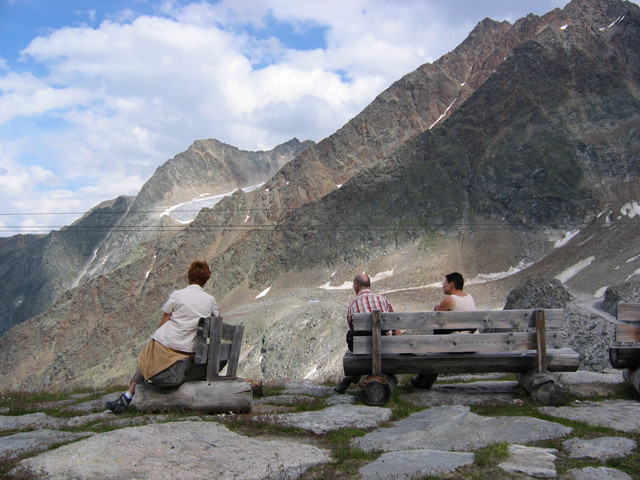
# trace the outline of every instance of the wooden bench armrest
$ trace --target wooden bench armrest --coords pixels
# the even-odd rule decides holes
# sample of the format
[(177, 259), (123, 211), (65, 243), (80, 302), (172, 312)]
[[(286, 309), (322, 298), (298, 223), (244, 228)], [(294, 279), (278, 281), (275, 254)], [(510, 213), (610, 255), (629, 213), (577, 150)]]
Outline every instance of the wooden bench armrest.
[[(242, 341), (244, 326), (240, 325), (232, 325), (224, 323), (222, 317), (204, 317), (199, 319), (197, 334), (205, 340), (196, 347), (195, 363), (207, 365), (206, 381), (210, 382), (219, 378), (219, 365), (221, 360), (227, 360), (227, 377), (236, 377)], [(223, 340), (231, 342), (223, 344)]]

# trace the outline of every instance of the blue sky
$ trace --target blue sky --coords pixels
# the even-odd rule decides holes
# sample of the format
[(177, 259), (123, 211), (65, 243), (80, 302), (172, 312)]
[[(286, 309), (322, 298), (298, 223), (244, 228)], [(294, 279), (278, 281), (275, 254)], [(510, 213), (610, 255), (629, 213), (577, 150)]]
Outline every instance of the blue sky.
[(204, 1), (174, 0), (0, 0), (0, 189), (0, 237), (21, 233), (40, 233), (69, 223), (102, 201), (122, 195), (135, 195), (160, 164), (188, 148), (197, 139), (214, 138), (245, 150), (267, 150), (294, 137), (318, 141), (339, 129), (395, 80), (455, 48), (484, 17), (513, 22), (531, 12), (540, 15), (567, 4), (567, 0), (243, 0)]

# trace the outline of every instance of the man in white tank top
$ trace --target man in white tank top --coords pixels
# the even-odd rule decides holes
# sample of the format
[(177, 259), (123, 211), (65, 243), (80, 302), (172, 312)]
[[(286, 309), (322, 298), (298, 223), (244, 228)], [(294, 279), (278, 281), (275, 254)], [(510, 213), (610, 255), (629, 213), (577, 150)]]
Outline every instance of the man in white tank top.
[[(439, 304), (434, 307), (434, 311), (469, 311), (476, 310), (476, 306), (473, 297), (469, 294), (463, 291), (464, 281), (463, 276), (456, 271), (445, 276), (442, 289), (446, 296)], [(437, 374), (419, 374), (411, 379), (411, 383), (414, 387), (419, 389), (431, 387), (437, 377)], [(445, 329), (434, 329), (433, 334), (439, 335), (455, 333), (477, 333), (476, 329), (463, 329), (459, 330)]]
[(441, 303), (435, 306), (434, 310), (439, 311), (469, 311), (476, 310), (476, 306), (474, 300), (471, 295), (463, 291), (464, 281), (463, 277), (458, 271), (445, 276), (445, 280), (443, 283), (443, 292), (446, 296), (441, 302)]

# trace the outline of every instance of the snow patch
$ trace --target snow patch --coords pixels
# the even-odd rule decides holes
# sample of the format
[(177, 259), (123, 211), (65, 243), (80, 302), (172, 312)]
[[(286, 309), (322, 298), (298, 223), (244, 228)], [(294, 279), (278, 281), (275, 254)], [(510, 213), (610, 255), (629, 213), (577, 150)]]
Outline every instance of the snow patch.
[(330, 290), (348, 290), (352, 288), (353, 286), (353, 282), (351, 281), (347, 281), (349, 282), (345, 282), (343, 285), (337, 286), (331, 286), (329, 281), (325, 284), (318, 287), (319, 289)]
[(625, 17), (625, 15), (621, 15), (612, 23), (608, 26), (608, 28), (612, 28), (614, 26), (618, 23), (622, 21)]
[(634, 218), (636, 215), (640, 216), (640, 205), (637, 201), (633, 201), (622, 206), (620, 211), (622, 215), (627, 216), (630, 218)]
[(268, 288), (264, 290), (255, 297), (255, 299), (257, 299), (263, 297), (267, 295), (271, 288), (272, 287), (268, 287)]
[(581, 230), (578, 229), (578, 230), (566, 232), (563, 237), (555, 242), (554, 247), (555, 248), (559, 248), (565, 245), (573, 238), (580, 233)]
[(429, 128), (430, 129), (431, 129), (443, 119), (447, 114), (450, 109), (457, 100), (457, 97), (449, 106), (445, 111)]
[(626, 263), (630, 263), (633, 262), (639, 258), (640, 258), (640, 254), (639, 256), (636, 256), (631, 258), (626, 261)]
[(472, 279), (466, 282), (467, 285), (472, 284), (480, 284), (509, 277), (531, 266), (534, 263), (532, 262), (524, 264), (522, 262), (515, 267), (510, 267), (508, 271), (502, 272), (493, 273), (485, 274), (479, 274)]
[(640, 269), (638, 269), (630, 275), (628, 277), (626, 281), (628, 281), (633, 277), (637, 275), (640, 275)]
[[(172, 206), (165, 210), (160, 216), (166, 215), (183, 224), (187, 224), (193, 221), (201, 210), (204, 208), (210, 208), (224, 198), (232, 195), (237, 189), (232, 190), (234, 191), (218, 195), (210, 196), (209, 194), (205, 193), (189, 201)], [(248, 193), (255, 190), (264, 184), (259, 184), (248, 187), (242, 189), (243, 192)]]
[[(353, 281), (348, 281), (339, 286), (331, 286), (330, 281), (318, 287), (319, 289), (330, 290), (348, 290), (352, 289), (353, 285)], [(384, 279), (393, 276), (393, 269), (388, 271), (381, 272), (370, 278), (371, 283), (373, 283)], [(336, 273), (334, 272), (331, 277)]]
[(557, 276), (555, 278), (559, 280), (563, 283), (565, 283), (572, 278), (578, 273), (587, 267), (595, 260), (595, 256), (591, 256), (577, 263), (571, 267), (567, 269)]
[(560, 28), (561, 30), (565, 30), (569, 25), (567, 24), (565, 25), (564, 25), (561, 27)]
[(608, 287), (609, 286), (605, 286), (603, 287), (602, 287), (593, 295), (598, 298), (603, 297)]

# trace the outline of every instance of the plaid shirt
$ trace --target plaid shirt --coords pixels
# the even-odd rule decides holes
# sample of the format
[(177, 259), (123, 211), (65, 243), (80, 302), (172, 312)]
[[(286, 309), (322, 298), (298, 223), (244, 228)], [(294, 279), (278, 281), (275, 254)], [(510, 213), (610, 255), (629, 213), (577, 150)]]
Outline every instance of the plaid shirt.
[(374, 293), (368, 289), (363, 289), (358, 294), (356, 298), (349, 306), (347, 312), (347, 320), (350, 330), (353, 330), (353, 314), (358, 313), (371, 313), (375, 308), (383, 312), (392, 312), (394, 311), (391, 305), (387, 299), (381, 295)]

